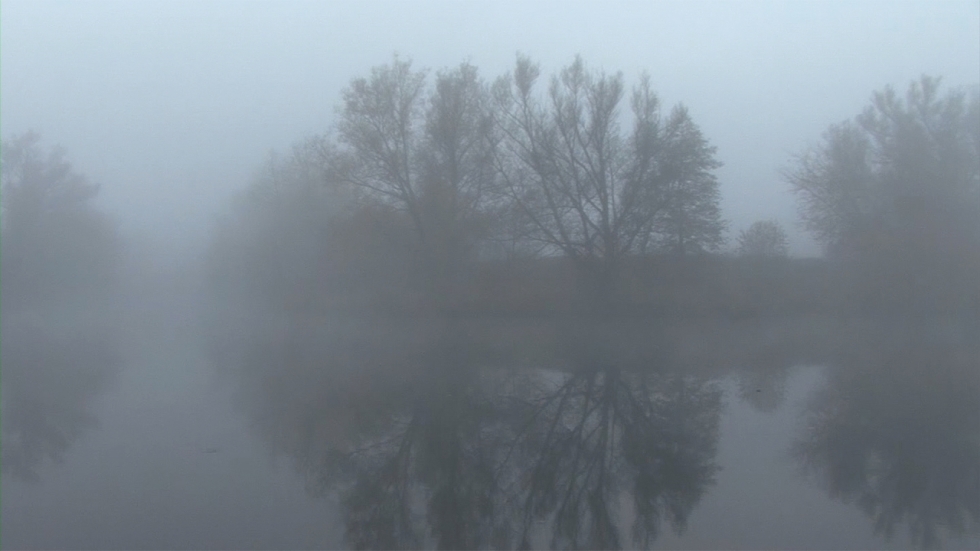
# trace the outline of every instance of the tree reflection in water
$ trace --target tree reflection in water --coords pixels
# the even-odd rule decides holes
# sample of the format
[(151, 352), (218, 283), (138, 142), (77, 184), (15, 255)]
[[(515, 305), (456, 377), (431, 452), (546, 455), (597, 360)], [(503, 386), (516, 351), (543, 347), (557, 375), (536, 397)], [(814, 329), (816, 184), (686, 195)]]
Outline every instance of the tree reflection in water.
[[(429, 534), (441, 548), (458, 549), (500, 545), (507, 536), (506, 514), (501, 514), (501, 496), (495, 484), (495, 460), (507, 431), (505, 412), (495, 400), (492, 375), (474, 368), (472, 354), (461, 343), (447, 340), (419, 353), (417, 377), (396, 389), (403, 396), (391, 396), (391, 403), (401, 402), (401, 407), (385, 415), (382, 432), (355, 436), (360, 445), (339, 455), (338, 459), (344, 464), (341, 484), (346, 512), (347, 538), (357, 548), (417, 547), (423, 545)], [(427, 522), (428, 534), (421, 526)]]
[(46, 461), (60, 462), (71, 445), (88, 429), (96, 425), (97, 421), (89, 411), (91, 401), (103, 391), (118, 369), (119, 359), (116, 348), (105, 336), (97, 332), (78, 329), (66, 332), (52, 329), (38, 320), (26, 321), (17, 316), (5, 314), (2, 325), (3, 346), (0, 350), (0, 364), (2, 368), (2, 426), (0, 460), (2, 471), (28, 481), (37, 482)]
[(547, 520), (551, 530), (550, 546), (558, 548), (621, 548), (625, 542), (620, 532), (618, 504), (622, 496), (629, 496), (633, 519), (631, 544), (646, 548), (655, 540), (665, 520), (679, 531), (685, 527), (686, 519), (713, 480), (721, 395), (715, 386), (698, 379), (660, 371), (657, 365), (628, 365), (607, 354), (598, 354), (586, 339), (562, 348), (573, 352), (554, 388), (538, 391), (537, 402), (526, 417), (529, 424), (525, 462), (520, 468), (525, 479), (520, 536), (521, 547), (529, 546), (532, 520)]
[(847, 345), (830, 371), (827, 385), (812, 398), (803, 434), (794, 451), (808, 471), (816, 474), (833, 498), (857, 504), (871, 519), (876, 533), (890, 539), (898, 526), (907, 525), (914, 545), (928, 548), (941, 546), (946, 536), (960, 536), (980, 528), (980, 352), (974, 330), (955, 336), (935, 334), (926, 327), (918, 327)]
[[(256, 345), (257, 351), (240, 357), (246, 364), (244, 405), (268, 442), (294, 459), (315, 492), (337, 492), (343, 505), (348, 543), (357, 548), (501, 548), (549, 545), (562, 548), (619, 548), (630, 544), (649, 548), (666, 522), (678, 531), (713, 480), (721, 401), (719, 389), (705, 380), (666, 372), (652, 360), (620, 360), (595, 352), (587, 340), (571, 338), (564, 357), (554, 358), (548, 371), (533, 365), (518, 368), (515, 358), (474, 342), (451, 322), (421, 337), (418, 331), (377, 331), (372, 339), (339, 334), (284, 338), (277, 344)], [(622, 534), (629, 523), (631, 539)]]

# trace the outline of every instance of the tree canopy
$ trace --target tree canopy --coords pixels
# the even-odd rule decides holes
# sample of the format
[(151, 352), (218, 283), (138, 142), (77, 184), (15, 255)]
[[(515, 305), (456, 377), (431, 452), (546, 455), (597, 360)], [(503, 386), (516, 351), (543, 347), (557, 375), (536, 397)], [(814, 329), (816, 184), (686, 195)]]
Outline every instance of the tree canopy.
[[(591, 71), (580, 57), (553, 77), (543, 97), (534, 90), (541, 68), (527, 58), (520, 56), (513, 71), (495, 82), (496, 115), (500, 144), (496, 154), (502, 193), (525, 219), (529, 238), (577, 260), (596, 260), (611, 266), (624, 256), (665, 247), (678, 252), (718, 248), (722, 226), (718, 206), (718, 183), (711, 171), (721, 165), (714, 157), (715, 148), (710, 146), (683, 106), (678, 106), (665, 118), (647, 76), (634, 86), (628, 101), (623, 75)], [(630, 111), (628, 131), (622, 128), (626, 103)]]
[(855, 268), (856, 290), (866, 305), (900, 302), (921, 307), (961, 308), (964, 304), (980, 304), (976, 282), (980, 275), (980, 92), (955, 90), (940, 95), (940, 79), (924, 77), (911, 83), (903, 99), (890, 87), (875, 93), (869, 105), (855, 119), (829, 127), (819, 145), (799, 156), (786, 175), (797, 195), (804, 224), (824, 246), (830, 256), (845, 261)]
[(923, 77), (910, 84), (903, 99), (890, 87), (873, 94), (871, 102), (858, 117), (828, 128), (819, 145), (800, 155), (786, 175), (800, 201), (800, 213), (806, 226), (833, 255), (864, 254), (871, 250), (892, 247), (926, 249), (949, 244), (961, 247), (980, 238), (980, 94), (955, 90), (940, 95), (940, 79)]
[[(280, 241), (285, 227), (293, 228), (321, 202), (288, 182), (299, 178), (342, 193), (344, 208), (320, 208), (322, 219), (363, 218), (397, 244), (408, 263), (387, 268), (424, 284), (432, 298), (444, 299), (460, 286), (462, 272), (475, 260), (518, 252), (571, 259), (580, 272), (600, 276), (599, 283), (605, 288), (624, 257), (658, 251), (679, 253), (714, 250), (722, 243), (715, 151), (682, 105), (665, 114), (646, 76), (628, 94), (623, 76), (590, 70), (579, 57), (553, 77), (546, 91), (536, 90), (540, 68), (520, 55), (513, 70), (489, 84), (474, 66), (466, 63), (431, 74), (398, 57), (351, 81), (343, 92), (334, 131), (306, 143), (280, 164), (281, 175), (268, 166), (266, 176), (255, 181), (247, 210), (290, 210), (294, 199), (305, 197), (275, 228)], [(323, 231), (339, 237), (337, 223), (329, 223)], [(234, 230), (223, 236), (235, 242)], [(259, 196), (279, 199), (262, 203)], [(346, 254), (341, 246), (334, 253)]]
[(788, 253), (787, 237), (785, 231), (778, 222), (771, 220), (754, 222), (748, 229), (741, 232), (738, 239), (738, 253), (743, 256), (762, 257), (785, 257)]
[(63, 149), (42, 147), (40, 135), (30, 132), (3, 142), (0, 175), (2, 214), (0, 220), (0, 276), (2, 299), (0, 363), (3, 376), (0, 469), (33, 482), (48, 462), (60, 462), (73, 443), (95, 423), (91, 402), (105, 390), (121, 364), (114, 331), (109, 298), (116, 298), (120, 241), (112, 222), (92, 204), (99, 187), (74, 170)]
[(344, 93), (337, 130), (340, 146), (333, 159), (334, 175), (338, 183), (346, 184), (358, 190), (362, 198), (388, 206), (408, 216), (416, 238), (416, 247), (430, 279), (443, 286), (451, 281), (460, 261), (471, 254), (494, 205), (488, 199), (487, 192), (495, 177), (492, 167), (491, 115), (487, 88), (474, 66), (466, 64), (436, 73), (433, 86), (427, 86), (426, 72), (413, 70), (411, 62), (395, 58), (391, 63), (373, 68), (369, 77), (353, 79)]
[(46, 149), (40, 143), (40, 135), (30, 132), (2, 143), (2, 231), (0, 235), (2, 258), (3, 301), (5, 306), (38, 305), (45, 301), (73, 298), (107, 291), (115, 278), (120, 244), (114, 227), (109, 219), (92, 206), (99, 188), (73, 169), (63, 149), (57, 147)]

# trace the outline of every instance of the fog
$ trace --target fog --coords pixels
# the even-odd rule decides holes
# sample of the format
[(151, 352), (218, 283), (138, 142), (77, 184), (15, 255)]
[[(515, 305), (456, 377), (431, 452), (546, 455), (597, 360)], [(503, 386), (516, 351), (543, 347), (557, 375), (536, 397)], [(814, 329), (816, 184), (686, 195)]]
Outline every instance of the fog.
[(980, 6), (975, 2), (396, 3), (7, 2), (0, 7), (0, 132), (2, 136), (0, 388), (2, 395), (0, 547), (113, 549), (290, 548), (977, 548), (980, 544)]
[(282, 150), (306, 135), (328, 131), (343, 86), (396, 51), (433, 70), (469, 60), (488, 77), (508, 70), (518, 50), (538, 59), (550, 73), (581, 53), (592, 64), (633, 77), (646, 70), (666, 103), (685, 102), (719, 151), (724, 212), (736, 231), (759, 219), (777, 218), (792, 232), (794, 249), (805, 256), (817, 253), (816, 246), (795, 228), (793, 201), (777, 173), (789, 155), (817, 138), (827, 125), (854, 116), (874, 91), (888, 85), (901, 86), (922, 74), (942, 76), (951, 87), (977, 83), (979, 13), (974, 2), (908, 3), (896, 10), (888, 2), (851, 2), (832, 5), (753, 2), (592, 4), (588, 3), (412, 3), (301, 3), (143, 2), (139, 4), (8, 1), (3, 5), (1, 115), (4, 138), (32, 129), (67, 148), (80, 171), (104, 186), (102, 199), (133, 229), (200, 245), (210, 215), (243, 185), (270, 149)]

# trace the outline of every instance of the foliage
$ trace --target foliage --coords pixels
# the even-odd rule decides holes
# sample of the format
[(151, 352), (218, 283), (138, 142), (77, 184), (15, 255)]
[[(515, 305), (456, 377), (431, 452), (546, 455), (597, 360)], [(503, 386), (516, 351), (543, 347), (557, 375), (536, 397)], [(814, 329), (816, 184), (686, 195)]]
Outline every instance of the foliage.
[(712, 170), (722, 167), (722, 163), (714, 158), (716, 148), (709, 143), (683, 106), (678, 106), (672, 112), (666, 126), (665, 135), (667, 146), (661, 161), (667, 184), (667, 201), (664, 209), (654, 221), (654, 230), (661, 250), (680, 255), (717, 251), (724, 243), (723, 233), (727, 224), (721, 219), (719, 183)]
[(58, 463), (73, 443), (97, 421), (91, 412), (91, 402), (104, 391), (121, 362), (112, 329), (113, 316), (108, 315), (110, 299), (116, 298), (120, 242), (112, 223), (91, 204), (99, 189), (73, 170), (62, 149), (41, 147), (39, 134), (28, 133), (2, 143), (2, 214), (0, 234), (0, 277), (2, 297), (0, 364), (3, 368), (0, 464), (3, 472), (35, 482), (48, 461)]
[(785, 257), (788, 253), (787, 235), (778, 221), (758, 221), (752, 224), (748, 229), (741, 232), (738, 239), (738, 254), (742, 256), (765, 257)]
[(40, 144), (40, 136), (35, 133), (27, 133), (2, 144), (2, 230), (0, 237), (3, 302), (5, 307), (33, 307), (62, 300), (104, 297), (112, 290), (115, 281), (120, 243), (114, 227), (107, 218), (92, 206), (98, 187), (73, 170), (61, 148), (44, 149)]
[(960, 250), (980, 239), (980, 120), (980, 95), (954, 90), (941, 97), (938, 79), (924, 77), (910, 85), (903, 100), (890, 87), (874, 94), (870, 105), (854, 120), (832, 126), (824, 135), (820, 145), (798, 157), (793, 167), (786, 174), (800, 200), (800, 211), (807, 228), (834, 254), (868, 254), (876, 248), (903, 248), (919, 250), (951, 246)]
[(903, 100), (890, 87), (874, 94), (870, 105), (856, 119), (830, 127), (819, 146), (800, 156), (787, 176), (797, 194), (804, 223), (824, 245), (830, 256), (848, 262), (852, 269), (854, 300), (868, 308), (959, 309), (965, 305), (980, 306), (980, 290), (975, 283), (980, 276), (980, 94), (955, 91), (939, 94), (939, 79), (924, 77), (910, 85)]
[(386, 204), (363, 200), (348, 187), (337, 184), (331, 174), (334, 151), (326, 137), (315, 136), (297, 144), (287, 156), (271, 154), (247, 190), (236, 198), (233, 207), (216, 226), (208, 257), (208, 271), (212, 290), (234, 303), (246, 301), (296, 313), (313, 313), (354, 304), (364, 308), (380, 302), (394, 304), (408, 296), (418, 285), (416, 242), (412, 238), (412, 223), (404, 213)]

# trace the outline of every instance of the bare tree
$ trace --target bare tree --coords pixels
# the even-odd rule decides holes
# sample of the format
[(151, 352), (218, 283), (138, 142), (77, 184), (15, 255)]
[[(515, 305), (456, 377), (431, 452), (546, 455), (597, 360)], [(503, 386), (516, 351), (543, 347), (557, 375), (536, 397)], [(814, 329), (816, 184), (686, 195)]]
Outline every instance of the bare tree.
[(485, 190), (493, 179), (491, 127), (487, 89), (474, 66), (466, 64), (437, 74), (433, 88), (427, 88), (425, 72), (413, 70), (410, 62), (396, 58), (390, 63), (373, 69), (369, 78), (354, 79), (345, 92), (338, 130), (341, 147), (335, 159), (335, 176), (339, 182), (353, 186), (373, 201), (384, 203), (408, 216), (415, 233), (421, 256), (436, 281), (444, 282), (452, 279), (460, 261), (472, 250), (476, 237), (487, 220)]
[(646, 76), (633, 90), (629, 102), (632, 116), (630, 131), (622, 130), (622, 112), (626, 91), (622, 75), (590, 71), (580, 57), (551, 80), (545, 100), (536, 95), (535, 85), (541, 73), (538, 66), (525, 57), (519, 57), (514, 71), (495, 82), (494, 91), (500, 146), (496, 156), (502, 191), (526, 220), (527, 238), (540, 243), (543, 249), (562, 253), (579, 264), (597, 268), (600, 274), (611, 275), (625, 256), (652, 249), (661, 232), (676, 233), (668, 224), (690, 210), (688, 204), (717, 201), (696, 187), (713, 180), (710, 170), (718, 166), (709, 147), (683, 108), (676, 109), (667, 122), (661, 121), (660, 104)]

